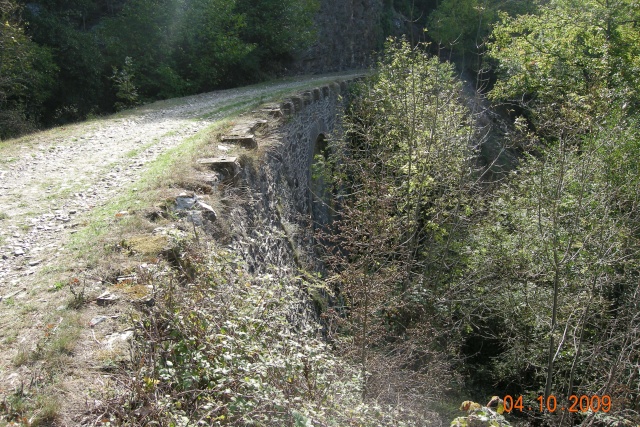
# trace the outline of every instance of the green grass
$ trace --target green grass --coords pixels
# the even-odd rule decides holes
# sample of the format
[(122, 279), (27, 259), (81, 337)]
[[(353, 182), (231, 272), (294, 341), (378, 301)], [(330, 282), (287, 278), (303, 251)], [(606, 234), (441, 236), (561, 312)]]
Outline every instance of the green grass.
[(137, 217), (124, 217), (116, 220), (116, 214), (125, 211), (137, 210), (153, 204), (156, 200), (157, 195), (155, 191), (158, 187), (173, 179), (180, 179), (171, 169), (175, 169), (178, 164), (194, 157), (203, 146), (209, 143), (214, 133), (226, 122), (222, 121), (213, 124), (204, 130), (188, 138), (184, 142), (160, 155), (152, 162), (148, 164), (148, 168), (137, 182), (132, 183), (122, 191), (120, 196), (103, 206), (94, 209), (86, 219), (88, 225), (72, 236), (70, 246), (79, 255), (90, 255), (91, 250), (95, 250), (95, 242), (100, 241), (107, 234), (112, 232), (116, 221), (122, 226), (126, 227), (128, 223), (139, 221)]
[(58, 329), (55, 333), (49, 344), (45, 358), (51, 359), (61, 355), (72, 355), (81, 332), (81, 326), (80, 315), (73, 313), (67, 313), (66, 316), (60, 324)]
[(244, 111), (249, 110), (261, 104), (253, 100), (248, 97), (246, 98), (223, 106), (206, 114), (199, 116), (200, 119), (207, 119), (224, 113), (228, 113), (230, 115)]
[(20, 315), (24, 316), (25, 315), (38, 311), (38, 306), (34, 304), (26, 304), (22, 306), (20, 310)]
[[(183, 173), (193, 173), (192, 160), (196, 158), (237, 115), (255, 108), (266, 102), (273, 102), (293, 93), (334, 81), (332, 76), (310, 82), (301, 82), (293, 87), (274, 90), (261, 94), (243, 96), (218, 107), (204, 116), (226, 115), (226, 119), (218, 121), (196, 134), (189, 137), (148, 164), (140, 179), (121, 190), (117, 198), (81, 217), (85, 225), (70, 237), (63, 250), (57, 255), (56, 268), (43, 268), (37, 274), (37, 280), (47, 289), (53, 292), (62, 290), (68, 283), (70, 265), (98, 266), (107, 261), (114, 250), (112, 243), (118, 235), (128, 230), (140, 232), (141, 227), (149, 227), (145, 220), (134, 212), (156, 205), (166, 197), (166, 188), (184, 178)], [(56, 398), (56, 377), (63, 372), (74, 352), (84, 326), (81, 321), (81, 312), (67, 309), (54, 313), (45, 323), (45, 328), (34, 352), (27, 349), (19, 350), (13, 361), (16, 366), (37, 363), (42, 363), (51, 375), (42, 388), (33, 389), (28, 399), (21, 395), (15, 395), (5, 409), (15, 414), (33, 415), (32, 425), (47, 425), (59, 415), (60, 403)], [(100, 117), (88, 122), (58, 128), (12, 140), (0, 141), (0, 159), (6, 159), (23, 149), (40, 144), (51, 145), (59, 144), (59, 140), (90, 132), (101, 122), (137, 117), (144, 112), (183, 104), (187, 101), (183, 98), (163, 101), (106, 117)], [(277, 83), (296, 82), (297, 78), (289, 78), (274, 82), (267, 82), (252, 86), (246, 89), (268, 88)], [(156, 141), (126, 153), (127, 158), (134, 157)], [(19, 334), (4, 337), (4, 344), (15, 344)], [(79, 190), (69, 188), (61, 189), (53, 192), (66, 194)], [(116, 213), (127, 210), (133, 215), (117, 218)], [(21, 315), (33, 312), (33, 306), (24, 306)], [(1, 302), (8, 307), (16, 305), (12, 298)]]
[(50, 193), (47, 194), (45, 198), (46, 201), (56, 201), (56, 200), (69, 198), (69, 196), (75, 193), (82, 192), (86, 188), (86, 184), (79, 180), (80, 181), (74, 182), (73, 187), (62, 187), (62, 185), (58, 185), (56, 190), (50, 190)]
[(18, 334), (16, 331), (11, 331), (9, 335), (5, 336), (3, 340), (3, 344), (8, 345), (6, 346), (13, 344), (17, 342)]
[(111, 117), (107, 116), (99, 118), (62, 126), (56, 127), (30, 134), (25, 135), (21, 137), (0, 141), (0, 158), (13, 157), (23, 149), (42, 144), (44, 141), (48, 145), (57, 145), (60, 140), (66, 140), (76, 135), (80, 132), (85, 133), (95, 130), (101, 121), (109, 120)]
[[(136, 148), (129, 151), (125, 153), (124, 157), (130, 159), (135, 157), (152, 146), (158, 143), (160, 138), (155, 138), (150, 142), (148, 143)], [(177, 133), (177, 131), (171, 131), (161, 137), (169, 137)]]
[[(1, 159), (0, 158), (0, 163), (5, 164), (16, 162), (19, 159), (16, 157), (6, 157)], [(5, 142), (1, 142), (0, 140), (0, 150), (4, 149), (3, 148), (8, 146), (9, 145)]]
[(50, 387), (38, 388), (36, 378), (32, 378), (30, 386), (20, 388), (13, 393), (6, 396), (2, 405), (0, 405), (0, 414), (4, 414), (8, 419), (15, 421), (8, 424), (2, 425), (38, 427), (50, 426), (59, 416), (61, 407), (60, 400), (54, 395), (55, 390)]

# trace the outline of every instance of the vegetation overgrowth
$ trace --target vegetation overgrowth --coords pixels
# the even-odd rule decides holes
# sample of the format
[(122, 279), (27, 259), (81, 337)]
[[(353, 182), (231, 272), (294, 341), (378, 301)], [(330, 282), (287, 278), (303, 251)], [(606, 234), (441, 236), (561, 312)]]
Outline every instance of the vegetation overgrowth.
[(368, 426), (417, 426), (421, 417), (398, 405), (381, 405), (363, 401), (361, 395), (363, 383), (358, 369), (337, 356), (322, 337), (321, 330), (308, 309), (308, 298), (303, 290), (314, 286), (301, 277), (293, 277), (286, 271), (275, 268), (267, 274), (257, 275), (249, 273), (242, 262), (227, 250), (210, 241), (175, 242), (180, 266), (173, 274), (159, 274), (147, 279), (156, 289), (154, 306), (146, 310), (136, 323), (136, 335), (131, 356), (135, 374), (125, 385), (128, 391), (110, 401), (102, 425), (159, 425), (182, 426), (192, 425), (329, 426), (357, 425)]
[[(478, 96), (506, 108), (511, 125), (503, 144), (519, 147), (520, 161), (514, 169), (490, 180), (476, 161), (481, 138), (453, 65), (428, 55), (429, 46), (391, 40), (372, 75), (355, 86), (343, 120), (345, 133), (332, 139), (327, 152), (316, 159), (313, 173), (329, 188), (322, 194), (336, 211), (333, 224), (319, 231), (325, 269), (317, 282), (309, 283), (310, 274), (291, 274), (275, 266), (267, 274), (251, 275), (233, 254), (206, 240), (176, 242), (174, 273), (147, 278), (156, 290), (156, 304), (137, 318), (129, 390), (113, 399), (104, 423), (131, 425), (425, 425), (436, 420), (429, 409), (448, 392), (522, 397), (523, 406), (506, 418), (533, 425), (636, 426), (640, 421), (640, 189), (638, 117), (640, 10), (637, 0), (503, 2), (495, 0), (443, 0), (427, 20), (441, 46), (476, 56), (471, 68), (490, 85)], [(246, 55), (244, 40), (268, 38), (253, 25), (248, 33), (233, 8), (216, 16), (199, 15), (213, 41), (224, 16), (231, 56), (214, 59), (223, 82), (225, 59)], [(27, 37), (19, 26), (4, 24), (21, 45), (25, 64), (33, 68), (31, 85), (47, 85), (47, 72), (58, 70), (47, 51)], [(157, 79), (148, 74), (132, 87), (160, 94), (166, 88), (185, 90), (187, 81), (168, 65)], [(156, 16), (131, 12), (112, 17), (103, 27), (141, 28), (136, 19)], [(124, 94), (136, 74), (126, 56), (112, 77)], [(332, 296), (317, 319), (312, 315), (306, 291), (317, 288)], [(189, 64), (189, 82), (197, 82), (198, 70), (213, 66), (203, 58)], [(184, 44), (198, 53), (200, 38), (176, 30)], [(568, 411), (572, 396), (586, 396), (590, 406)], [(610, 397), (608, 409), (592, 404)], [(548, 409), (538, 411), (540, 396)], [(170, 9), (152, 9), (161, 15)], [(11, 60), (2, 64), (11, 72)]]
[[(345, 136), (331, 143), (333, 159), (323, 164), (332, 180), (339, 213), (326, 248), (327, 282), (335, 286), (343, 306), (341, 333), (353, 338), (347, 353), (362, 367), (363, 396), (384, 396), (378, 376), (410, 369), (416, 375), (449, 372), (451, 380), (464, 380), (464, 389), (486, 396), (496, 392), (524, 397), (525, 407), (539, 408), (538, 396), (552, 397), (568, 407), (572, 396), (611, 397), (612, 409), (525, 411), (529, 423), (555, 425), (636, 425), (640, 419), (640, 382), (637, 374), (640, 349), (640, 289), (638, 285), (638, 152), (637, 65), (640, 10), (636, 1), (580, 2), (554, 0), (532, 3), (515, 14), (512, 3), (505, 12), (501, 2), (443, 2), (432, 16), (437, 36), (464, 42), (459, 48), (475, 54), (482, 61), (472, 65), (482, 79), (491, 74), (487, 92), (476, 94), (506, 108), (513, 123), (502, 144), (518, 147), (521, 158), (516, 168), (492, 181), (473, 162), (479, 140), (450, 67), (427, 57), (428, 46), (411, 47), (407, 42), (390, 42), (374, 76), (355, 88), (353, 104), (345, 117)], [(467, 5), (476, 30), (453, 25), (462, 3)]]
[(318, 8), (317, 0), (286, 1), (200, 0), (187, 2), (179, 0), (141, 0), (61, 2), (50, 0), (34, 2), (1, 0), (0, 9), (0, 139), (25, 133), (44, 125), (48, 126), (75, 121), (129, 107), (156, 99), (175, 97), (254, 82), (280, 73), (295, 53), (314, 41), (313, 17)]

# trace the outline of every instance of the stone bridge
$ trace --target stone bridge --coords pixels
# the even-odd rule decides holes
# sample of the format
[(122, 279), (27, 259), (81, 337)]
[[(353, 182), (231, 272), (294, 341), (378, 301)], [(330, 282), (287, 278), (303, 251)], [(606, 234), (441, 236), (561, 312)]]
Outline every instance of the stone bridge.
[[(260, 109), (239, 117), (231, 129), (221, 136), (221, 143), (241, 147), (235, 149), (234, 155), (198, 160), (202, 165), (206, 165), (219, 174), (222, 181), (230, 184), (223, 187), (227, 195), (245, 200), (228, 214), (233, 240), (232, 247), (240, 253), (253, 271), (265, 270), (269, 266), (308, 265), (313, 256), (307, 253), (314, 239), (314, 229), (329, 222), (331, 215), (330, 203), (326, 203), (325, 191), (322, 179), (314, 179), (312, 175), (312, 165), (317, 154), (326, 156), (327, 141), (332, 134), (341, 132), (341, 118), (350, 85), (354, 80), (347, 80), (332, 83), (290, 96), (280, 103), (263, 105)], [(309, 262), (302, 262), (305, 256)]]

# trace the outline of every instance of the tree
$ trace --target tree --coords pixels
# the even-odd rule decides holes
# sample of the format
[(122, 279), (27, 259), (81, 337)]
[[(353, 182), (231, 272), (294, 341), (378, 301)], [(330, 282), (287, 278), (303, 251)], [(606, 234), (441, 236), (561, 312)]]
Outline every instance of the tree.
[(635, 122), (624, 120), (624, 112), (619, 111), (589, 136), (576, 136), (580, 141), (561, 139), (540, 149), (536, 156), (530, 155), (497, 193), (488, 208), (486, 219), (477, 225), (471, 233), (470, 262), (460, 285), (477, 290), (467, 312), (474, 329), (473, 334), (492, 339), (499, 343), (499, 353), (493, 356), (493, 372), (497, 380), (518, 392), (544, 390), (544, 396), (598, 393), (616, 395), (631, 376), (634, 354), (640, 344), (638, 337), (640, 322), (632, 308), (638, 305), (637, 263), (638, 245), (638, 178), (633, 176), (637, 167), (619, 160), (638, 155), (639, 136)]
[[(247, 27), (246, 18), (243, 14), (236, 12), (236, 1), (222, 0), (196, 0), (189, 3), (182, 12), (184, 15), (177, 26), (177, 44), (174, 55), (176, 71), (198, 91), (208, 91), (217, 87), (238, 84), (242, 83), (242, 63), (248, 56), (253, 55), (256, 48), (254, 43), (242, 38), (240, 33)], [(252, 75), (244, 77), (250, 79)]]
[(123, 68), (126, 58), (130, 57), (134, 65), (132, 72), (135, 76), (134, 83), (138, 88), (142, 99), (153, 99), (157, 97), (166, 97), (179, 96), (188, 93), (188, 83), (179, 75), (173, 62), (173, 55), (178, 37), (178, 30), (183, 14), (183, 10), (179, 1), (175, 0), (134, 0), (128, 2), (118, 16), (104, 20), (100, 29), (101, 37), (104, 41), (107, 60), (112, 67)]
[(317, 5), (314, 0), (279, 2), (272, 1), (255, 3), (243, 0), (133, 0), (126, 4), (119, 15), (105, 20), (101, 30), (102, 37), (105, 41), (108, 60), (114, 66), (122, 69), (126, 57), (133, 58), (135, 82), (143, 98), (168, 97), (204, 91), (251, 82), (263, 77), (271, 70), (279, 68), (296, 50), (311, 42), (313, 35), (312, 17)]
[(347, 308), (348, 318), (346, 330), (353, 338), (354, 350), (368, 380), (364, 394), (381, 391), (374, 384), (387, 383), (386, 394), (421, 389), (416, 383), (429, 384), (417, 373), (426, 368), (425, 361), (431, 360), (430, 372), (434, 375), (446, 375), (439, 368), (448, 345), (443, 337), (449, 333), (444, 327), (441, 334), (435, 331), (449, 321), (447, 308), (442, 306), (446, 295), (453, 290), (446, 285), (448, 276), (456, 274), (456, 262), (451, 254), (457, 251), (458, 238), (464, 223), (473, 210), (469, 191), (473, 184), (471, 129), (467, 110), (459, 100), (461, 85), (455, 78), (452, 66), (426, 54), (422, 45), (412, 49), (407, 41), (390, 41), (376, 73), (355, 90), (353, 102), (345, 118), (346, 138), (331, 145), (335, 161), (335, 189), (340, 195), (338, 220), (333, 224), (336, 231), (327, 261), (333, 273), (328, 280), (338, 285)]
[(587, 132), (608, 115), (608, 106), (630, 101), (636, 104), (639, 85), (638, 60), (640, 52), (638, 23), (640, 19), (640, 10), (636, 0), (583, 1), (554, 0), (546, 2), (539, 2), (537, 14), (529, 14), (512, 17), (503, 14), (499, 23), (494, 28), (488, 53), (490, 57), (498, 61), (499, 79), (490, 95), (495, 100), (507, 100), (527, 109), (535, 126), (543, 124), (548, 128), (547, 133), (559, 134), (571, 128), (572, 132)]
[(133, 81), (133, 63), (130, 57), (126, 57), (124, 65), (122, 69), (114, 68), (111, 78), (117, 89), (116, 96), (119, 100), (114, 107), (119, 110), (135, 105), (139, 102), (137, 89)]
[(451, 50), (461, 57), (463, 63), (476, 71), (480, 70), (482, 63), (482, 55), (493, 24), (497, 21), (500, 12), (513, 16), (530, 10), (533, 6), (527, 1), (479, 0), (443, 0), (429, 16), (427, 24), (430, 38), (440, 47)]
[(0, 139), (26, 132), (35, 128), (43, 112), (43, 105), (51, 93), (57, 69), (52, 60), (52, 56), (50, 51), (37, 45), (25, 34), (21, 17), (21, 10), (16, 3), (10, 0), (0, 0)]
[[(99, 42), (95, 33), (84, 31), (73, 24), (69, 17), (70, 11), (41, 6), (39, 9), (30, 10), (27, 16), (29, 21), (29, 32), (33, 41), (51, 51), (58, 70), (56, 83), (51, 94), (46, 103), (47, 115), (43, 118), (46, 125), (65, 123), (84, 119), (88, 114), (96, 112), (105, 106), (102, 102), (106, 87), (103, 77), (104, 67), (104, 60), (99, 47)], [(83, 21), (79, 20), (80, 26)]]
[(309, 46), (315, 41), (314, 16), (319, 8), (319, 0), (237, 0), (236, 12), (244, 17), (246, 25), (242, 27), (241, 36), (242, 40), (255, 46), (255, 51), (243, 62), (243, 66), (249, 68), (251, 74), (258, 75), (279, 70), (290, 62), (296, 52)]

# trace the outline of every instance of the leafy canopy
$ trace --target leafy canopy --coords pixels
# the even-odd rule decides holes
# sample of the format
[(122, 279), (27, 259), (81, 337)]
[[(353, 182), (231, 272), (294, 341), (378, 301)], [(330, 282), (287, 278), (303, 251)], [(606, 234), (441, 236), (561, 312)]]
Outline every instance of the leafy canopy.
[(510, 17), (503, 13), (500, 21), (494, 28), (489, 46), (489, 56), (498, 61), (499, 78), (490, 96), (496, 100), (511, 100), (525, 105), (536, 112), (538, 123), (559, 115), (567, 128), (585, 130), (597, 123), (606, 114), (607, 106), (629, 99), (636, 103), (639, 84), (640, 30), (636, 24), (640, 18), (640, 9), (637, 0), (617, 0), (604, 2), (596, 0), (575, 1), (567, 0), (554, 0), (539, 3), (537, 13)]

